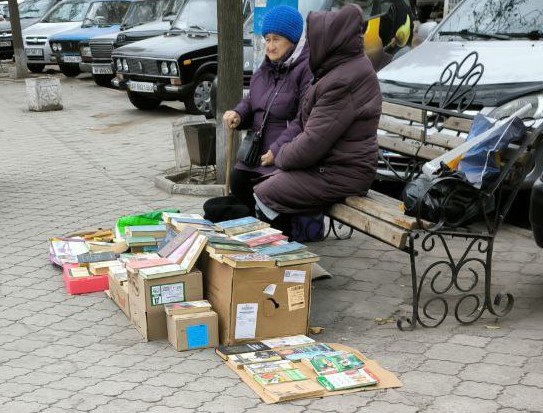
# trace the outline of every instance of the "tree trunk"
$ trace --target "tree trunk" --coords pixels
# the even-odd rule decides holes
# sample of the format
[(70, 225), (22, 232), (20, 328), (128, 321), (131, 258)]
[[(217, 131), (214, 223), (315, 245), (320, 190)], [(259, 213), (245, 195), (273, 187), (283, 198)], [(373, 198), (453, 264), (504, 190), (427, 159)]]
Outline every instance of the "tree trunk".
[(218, 22), (218, 67), (217, 112), (216, 116), (217, 122), (216, 150), (217, 172), (217, 183), (224, 183), (226, 172), (227, 131), (222, 122), (222, 117), (225, 111), (233, 108), (242, 99), (243, 79), (243, 21), (242, 0), (218, 0), (217, 6)]
[(15, 73), (15, 78), (22, 78), (27, 77), (28, 73), (26, 56), (24, 52), (24, 46), (22, 38), (20, 19), (17, 0), (8, 0), (10, 16), (10, 20), (12, 35), (12, 40), (14, 49), (15, 65), (16, 70)]

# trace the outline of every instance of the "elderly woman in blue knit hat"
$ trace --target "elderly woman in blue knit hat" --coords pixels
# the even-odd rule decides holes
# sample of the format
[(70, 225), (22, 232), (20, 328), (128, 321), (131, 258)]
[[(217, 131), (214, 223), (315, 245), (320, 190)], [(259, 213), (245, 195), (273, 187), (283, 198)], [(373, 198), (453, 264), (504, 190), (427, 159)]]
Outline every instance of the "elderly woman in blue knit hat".
[(223, 120), (227, 127), (252, 130), (254, 132), (262, 132), (260, 151), (260, 165), (250, 166), (240, 161), (236, 164), (231, 177), (231, 189), (234, 196), (254, 213), (255, 203), (253, 195), (253, 188), (256, 179), (275, 170), (274, 160), (281, 146), (290, 141), (301, 132), (301, 125), (296, 119), (299, 104), (312, 78), (308, 63), (308, 49), (305, 45), (305, 36), (303, 36), (303, 18), (297, 10), (288, 6), (278, 6), (269, 11), (263, 18), (262, 33), (265, 39), (265, 60), (252, 77), (249, 94), (232, 110), (225, 112)]

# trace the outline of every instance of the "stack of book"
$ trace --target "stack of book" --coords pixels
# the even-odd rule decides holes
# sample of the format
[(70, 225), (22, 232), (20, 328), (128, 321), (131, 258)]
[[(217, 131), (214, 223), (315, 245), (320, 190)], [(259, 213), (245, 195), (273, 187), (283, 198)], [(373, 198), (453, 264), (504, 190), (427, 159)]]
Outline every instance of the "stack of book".
[(315, 262), (319, 260), (318, 256), (308, 251), (306, 246), (297, 242), (288, 242), (288, 238), (278, 230), (270, 227), (268, 223), (263, 222), (253, 217), (244, 218), (220, 222), (216, 224), (217, 229), (224, 232), (225, 237), (215, 236), (209, 239), (207, 250), (213, 258), (237, 268), (288, 266)]
[(202, 234), (195, 228), (191, 226), (187, 226), (178, 233), (161, 247), (158, 251), (159, 256), (168, 260), (172, 263), (178, 264), (185, 273), (190, 272), (199, 257), (205, 246), (207, 241), (206, 236)]
[(211, 221), (204, 219), (201, 215), (197, 214), (177, 213), (173, 213), (163, 212), (162, 220), (166, 223), (178, 231), (180, 231), (188, 227), (202, 231), (215, 231), (216, 229), (215, 225)]
[(125, 228), (125, 239), (127, 244), (130, 248), (131, 252), (155, 252), (162, 241), (165, 237), (167, 232), (167, 227), (163, 224), (156, 225), (149, 225), (129, 226)]

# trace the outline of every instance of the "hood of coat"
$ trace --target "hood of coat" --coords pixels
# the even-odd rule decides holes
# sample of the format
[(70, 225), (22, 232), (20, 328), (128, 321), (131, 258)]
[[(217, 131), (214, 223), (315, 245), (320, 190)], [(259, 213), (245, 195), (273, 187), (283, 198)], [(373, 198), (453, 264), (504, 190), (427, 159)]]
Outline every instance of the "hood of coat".
[(337, 65), (358, 55), (363, 54), (363, 41), (362, 37), (364, 28), (366, 24), (364, 20), (362, 9), (357, 5), (353, 4), (349, 4), (336, 11), (322, 11), (309, 13), (307, 20), (307, 37), (309, 45), (310, 55), (309, 60), (310, 68), (317, 78), (321, 76)]

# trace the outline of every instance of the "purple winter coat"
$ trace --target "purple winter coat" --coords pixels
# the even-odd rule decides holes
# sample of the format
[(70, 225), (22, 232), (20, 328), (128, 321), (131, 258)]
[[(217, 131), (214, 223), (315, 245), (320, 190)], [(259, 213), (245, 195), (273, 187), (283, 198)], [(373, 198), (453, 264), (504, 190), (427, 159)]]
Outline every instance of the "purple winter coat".
[(308, 88), (301, 105), (301, 117), (303, 132), (281, 147), (275, 159), (277, 170), (263, 182), (254, 187), (254, 192), (265, 205), (280, 213), (312, 213), (352, 195), (362, 195), (368, 190), (375, 176), (377, 164), (378, 146), (376, 137), (381, 110), (382, 100), (377, 77), (370, 61), (364, 54), (362, 36), (362, 31), (365, 26), (361, 7), (349, 3), (337, 12), (311, 12), (307, 20), (307, 38), (310, 50), (310, 68), (316, 78)]
[[(263, 134), (263, 142), (261, 154), (266, 153), (270, 149), (276, 157), (281, 145), (290, 141), (301, 132), (300, 120), (297, 116), (299, 104), (313, 76), (309, 68), (308, 59), (308, 49), (305, 45), (305, 39), (301, 38), (291, 55), (282, 63), (272, 63), (266, 58), (262, 65), (253, 75), (251, 79), (249, 95), (242, 100), (234, 109), (241, 116), (241, 122), (237, 129), (249, 129), (256, 132), (260, 130), (267, 105), (271, 104), (274, 94), (279, 91), (271, 107), (266, 127)], [(261, 174), (272, 173), (277, 167), (273, 166), (250, 168), (240, 162), (235, 165), (235, 169), (257, 172)]]

